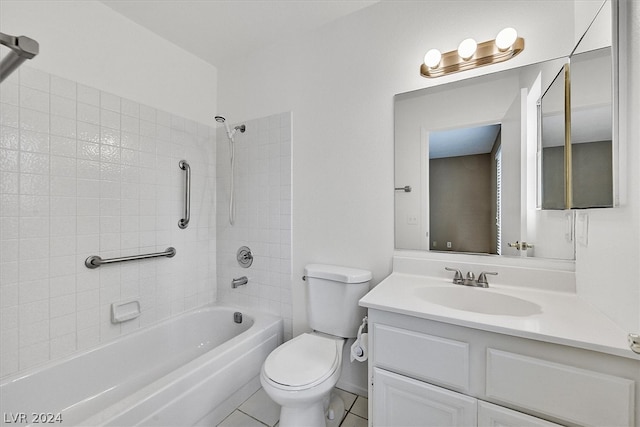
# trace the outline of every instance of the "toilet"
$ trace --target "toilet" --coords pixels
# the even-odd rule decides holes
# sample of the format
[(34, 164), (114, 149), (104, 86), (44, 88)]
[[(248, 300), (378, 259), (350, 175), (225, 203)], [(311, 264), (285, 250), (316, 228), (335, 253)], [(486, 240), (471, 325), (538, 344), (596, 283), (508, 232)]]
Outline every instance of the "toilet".
[(297, 426), (324, 427), (340, 421), (343, 409), (334, 411), (329, 408), (330, 393), (341, 375), (343, 349), (347, 338), (356, 338), (358, 329), (367, 310), (358, 306), (358, 302), (369, 290), (369, 285), (372, 275), (369, 271), (347, 267), (318, 264), (310, 264), (305, 267), (305, 275), (308, 285), (308, 294), (307, 305), (309, 325), (314, 332), (302, 334), (274, 349), (266, 359), (261, 370), (260, 380), (264, 390), (281, 408), (279, 426), (284, 427)]

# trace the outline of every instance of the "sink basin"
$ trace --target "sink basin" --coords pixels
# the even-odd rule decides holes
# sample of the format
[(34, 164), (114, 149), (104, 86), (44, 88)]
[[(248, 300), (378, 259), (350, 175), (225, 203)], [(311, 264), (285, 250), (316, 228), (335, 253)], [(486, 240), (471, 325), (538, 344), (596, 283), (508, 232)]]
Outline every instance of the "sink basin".
[(460, 285), (452, 285), (449, 287), (424, 287), (416, 290), (417, 296), (427, 302), (458, 310), (494, 315), (523, 316), (529, 316), (543, 312), (540, 306), (532, 302), (520, 298), (488, 291), (487, 289), (462, 286)]

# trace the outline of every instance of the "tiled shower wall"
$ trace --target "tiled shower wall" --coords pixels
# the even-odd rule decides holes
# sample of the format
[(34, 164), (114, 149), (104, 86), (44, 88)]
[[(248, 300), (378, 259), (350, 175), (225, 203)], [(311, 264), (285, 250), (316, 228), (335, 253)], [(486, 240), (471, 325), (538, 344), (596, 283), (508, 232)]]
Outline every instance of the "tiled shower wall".
[[(291, 205), (291, 158), (292, 114), (287, 112), (245, 122), (246, 133), (235, 133), (235, 185), (236, 215), (233, 227), (229, 221), (230, 150), (226, 134), (221, 126), (218, 131), (217, 166), (217, 267), (218, 299), (240, 307), (254, 308), (281, 316), (284, 320), (284, 339), (290, 339), (292, 335), (291, 260)], [(240, 267), (236, 260), (236, 252), (242, 246), (248, 246), (255, 257), (252, 266), (246, 269)], [(235, 289), (230, 288), (232, 279), (246, 275), (249, 280), (248, 284)], [(231, 128), (242, 123), (232, 123)]]
[[(0, 85), (0, 373), (3, 377), (40, 363), (79, 351), (216, 299), (215, 188), (215, 132), (211, 128), (99, 90), (23, 66)], [(91, 255), (110, 257), (161, 251), (170, 246), (176, 247), (177, 256), (104, 266), (91, 271), (84, 266), (84, 259)], [(110, 324), (110, 304), (130, 299), (140, 300), (143, 314), (137, 319), (116, 325)], [(184, 172), (177, 167), (180, 159), (189, 160), (192, 170), (191, 224), (182, 231), (177, 225), (184, 208)]]

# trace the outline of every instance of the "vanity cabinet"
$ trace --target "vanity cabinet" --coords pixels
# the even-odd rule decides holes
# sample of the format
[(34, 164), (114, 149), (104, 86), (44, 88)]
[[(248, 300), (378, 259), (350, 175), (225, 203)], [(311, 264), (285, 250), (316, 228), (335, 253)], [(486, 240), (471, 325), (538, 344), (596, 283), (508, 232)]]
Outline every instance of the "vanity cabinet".
[(542, 419), (486, 402), (482, 401), (478, 401), (478, 409), (477, 426), (484, 426), (509, 427), (558, 427), (558, 424), (546, 421)]
[(525, 414), (495, 405), (418, 380), (374, 367), (372, 379), (375, 386), (373, 390), (373, 402), (372, 421), (374, 426), (435, 427), (486, 426), (515, 427), (551, 427), (560, 425)]
[(635, 426), (637, 418), (636, 398), (640, 371), (639, 361), (589, 350), (439, 322), (391, 312), (369, 309), (369, 330), (370, 350), (369, 367), (370, 425), (375, 426), (586, 426)]
[(431, 426), (436, 427), (474, 426), (477, 424), (477, 399), (423, 382), (403, 375), (399, 375), (379, 368), (373, 368), (373, 381), (375, 385), (373, 392), (373, 425), (386, 426), (425, 427)]

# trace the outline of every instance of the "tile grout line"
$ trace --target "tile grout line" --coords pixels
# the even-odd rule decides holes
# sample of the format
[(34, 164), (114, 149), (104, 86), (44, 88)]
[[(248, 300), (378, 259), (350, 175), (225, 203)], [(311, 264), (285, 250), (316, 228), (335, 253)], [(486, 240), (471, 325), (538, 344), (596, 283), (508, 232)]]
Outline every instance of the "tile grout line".
[[(268, 424), (267, 424), (251, 415), (245, 412), (238, 408), (236, 410), (249, 417), (255, 420), (261, 424), (269, 427), (273, 427)], [(276, 425), (279, 421), (279, 418), (278, 421), (277, 420)]]

